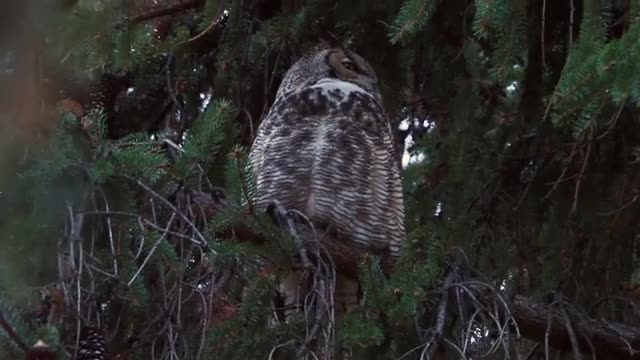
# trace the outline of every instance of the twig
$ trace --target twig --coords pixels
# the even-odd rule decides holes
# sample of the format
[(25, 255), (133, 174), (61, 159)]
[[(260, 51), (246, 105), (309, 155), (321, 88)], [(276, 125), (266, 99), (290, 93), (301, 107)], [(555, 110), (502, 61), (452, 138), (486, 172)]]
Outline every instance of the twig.
[(547, 314), (547, 326), (545, 332), (544, 338), (545, 348), (545, 359), (548, 360), (549, 358), (549, 340), (551, 325), (552, 309), (555, 302), (549, 306), (549, 308)]
[(569, 38), (568, 51), (571, 51), (573, 44), (573, 37), (574, 17), (575, 9), (574, 0), (570, 0), (570, 11), (569, 32)]
[(466, 360), (467, 358), (463, 351), (461, 350), (459, 346), (448, 339), (447, 338), (443, 338), (442, 341), (458, 351), (461, 357), (461, 359)]
[(171, 74), (172, 72), (171, 67), (173, 60), (174, 56), (171, 50), (167, 56), (167, 61), (165, 65), (166, 83), (167, 90), (175, 106), (175, 108), (179, 110), (182, 109), (182, 104), (178, 100), (174, 89), (171, 80)]
[(541, 51), (542, 67), (543, 71), (546, 66), (545, 57), (546, 57), (545, 52), (545, 37), (546, 15), (546, 0), (543, 0), (542, 5), (541, 36)]
[(515, 207), (514, 206), (514, 211), (516, 211), (519, 209), (531, 186), (534, 181), (533, 177), (534, 177), (538, 170), (536, 166), (533, 172), (532, 176), (528, 182)]
[(561, 313), (564, 320), (565, 326), (570, 339), (575, 360), (582, 360), (582, 356), (579, 347), (576, 335), (571, 324), (571, 322), (563, 303), (561, 303), (560, 306)]
[(134, 24), (159, 17), (176, 13), (194, 8), (204, 4), (206, 0), (192, 0), (188, 1), (185, 1), (174, 5), (156, 9), (147, 12), (143, 14), (133, 17), (130, 22)]
[(209, 315), (208, 313), (209, 309), (206, 298), (202, 291), (199, 289), (197, 289), (197, 293), (200, 295), (202, 303), (203, 313), (203, 318), (201, 335), (201, 339), (197, 354), (196, 355), (196, 360), (199, 360), (202, 354), (204, 347), (206, 336), (206, 331), (208, 327)]
[[(473, 335), (474, 335), (472, 331), (472, 327), (475, 323), (475, 318), (480, 314), (480, 310), (476, 309), (474, 313), (472, 315), (467, 322), (466, 334), (464, 338), (463, 352), (466, 353), (468, 347), (472, 340), (471, 340)], [(459, 293), (459, 290), (455, 292)], [(460, 302), (460, 299), (457, 300)]]
[(286, 346), (294, 344), (296, 342), (293, 340), (291, 340), (284, 343), (280, 344), (279, 344), (273, 347), (270, 352), (268, 358), (268, 360), (272, 360), (274, 355), (278, 349)]
[[(110, 249), (112, 254), (112, 259), (114, 274), (117, 278), (118, 275), (118, 266), (117, 257), (112, 227), (110, 215), (106, 215), (107, 228), (108, 232)], [(105, 210), (108, 214), (110, 211), (110, 209), (108, 200), (102, 189), (97, 190), (102, 196), (104, 202)]]
[(181, 212), (172, 204), (166, 199), (139, 180), (125, 175), (122, 176), (134, 182), (139, 186), (148, 192), (156, 198), (162, 201), (165, 205), (169, 206), (174, 213), (184, 220), (191, 228), (194, 233), (198, 236), (201, 242), (200, 245), (208, 249), (211, 253), (216, 254), (216, 252), (208, 246), (206, 239), (197, 228), (190, 219)]
[(442, 292), (440, 301), (436, 315), (437, 316), (436, 321), (435, 331), (432, 337), (434, 345), (429, 349), (429, 358), (433, 358), (436, 351), (440, 345), (440, 342), (444, 334), (444, 330), (446, 322), (446, 316), (448, 304), (449, 293), (449, 289), (454, 279), (455, 275), (455, 269), (452, 269), (447, 275), (445, 279)]
[(525, 357), (524, 360), (529, 360), (536, 352), (541, 344), (540, 341), (533, 346)]
[[(74, 213), (71, 203), (67, 201), (67, 209), (69, 213), (70, 229), (69, 240), (69, 251), (71, 264), (73, 268), (76, 282), (76, 316), (77, 314), (76, 323), (75, 357), (77, 356), (79, 349), (81, 330), (81, 319), (82, 315), (81, 308), (81, 301), (82, 297), (81, 292), (81, 286), (83, 263), (83, 257), (81, 233), (84, 221), (84, 215), (76, 213)], [(77, 244), (78, 250), (78, 264), (76, 264), (76, 253), (74, 249)], [(85, 199), (87, 194), (84, 195)]]
[(223, 10), (223, 12), (219, 15), (218, 16), (213, 18), (211, 22), (203, 31), (187, 40), (186, 43), (189, 43), (194, 41), (202, 37), (208, 33), (216, 26), (220, 24), (225, 20), (226, 20), (228, 16), (228, 12), (227, 10)]
[(583, 335), (583, 337), (589, 346), (591, 352), (592, 360), (597, 360), (594, 344), (593, 343), (589, 337)]
[(601, 304), (609, 301), (610, 300), (616, 300), (622, 302), (626, 305), (633, 305), (633, 301), (632, 301), (628, 298), (621, 296), (608, 296), (597, 300), (590, 308), (588, 312), (589, 314), (593, 314), (593, 311)]
[(564, 168), (557, 180), (554, 183), (554, 184), (544, 197), (543, 199), (547, 199), (556, 189), (562, 181), (566, 172), (567, 172), (573, 158), (573, 157), (577, 152), (578, 143), (576, 142), (572, 148), (569, 158), (567, 160), (567, 164)]
[(601, 213), (603, 212), (598, 213), (598, 215), (605, 216), (613, 215), (618, 213), (622, 211), (630, 206), (636, 202), (640, 196), (640, 195), (635, 195), (632, 199), (625, 204), (623, 205), (619, 208), (612, 211)]
[(577, 210), (577, 205), (579, 192), (581, 183), (588, 160), (590, 153), (591, 147), (591, 143), (589, 143), (587, 147), (586, 153), (585, 156), (580, 173), (576, 183), (576, 187), (574, 193), (574, 199), (572, 207), (570, 213), (574, 214)]
[[(168, 232), (164, 232), (152, 247), (140, 266), (129, 281), (128, 281), (127, 285), (129, 288), (143, 269), (153, 254), (155, 250), (159, 245), (165, 238)], [(167, 223), (167, 228), (169, 228), (172, 223), (176, 213), (174, 213), (171, 217)]]
[(175, 150), (180, 153), (184, 153), (184, 149), (171, 140), (167, 138), (163, 138), (159, 141), (169, 146)]
[(426, 343), (422, 343), (417, 346), (411, 349), (404, 354), (395, 360), (402, 360), (409, 356), (411, 354), (421, 349), (425, 349), (423, 348), (427, 345)]
[(196, 245), (200, 245), (200, 243), (196, 240), (191, 237), (178, 232), (168, 230), (168, 228), (163, 228), (152, 222), (142, 217), (139, 219), (145, 224), (156, 230), (163, 232), (165, 234), (175, 236), (182, 239), (186, 239), (196, 244)]
[(596, 140), (600, 140), (603, 138), (613, 129), (623, 110), (625, 105), (624, 101), (620, 106), (618, 110), (614, 114), (609, 122), (608, 121), (609, 127), (602, 134), (597, 137), (596, 136)]

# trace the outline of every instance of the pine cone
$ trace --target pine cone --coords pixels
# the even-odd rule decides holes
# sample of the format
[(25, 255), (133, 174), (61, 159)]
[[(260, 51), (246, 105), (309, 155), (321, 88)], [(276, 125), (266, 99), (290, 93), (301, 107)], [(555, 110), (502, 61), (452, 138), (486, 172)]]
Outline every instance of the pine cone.
[(78, 356), (76, 360), (103, 360), (107, 359), (106, 342), (103, 335), (96, 329), (86, 325), (81, 331), (79, 346)]

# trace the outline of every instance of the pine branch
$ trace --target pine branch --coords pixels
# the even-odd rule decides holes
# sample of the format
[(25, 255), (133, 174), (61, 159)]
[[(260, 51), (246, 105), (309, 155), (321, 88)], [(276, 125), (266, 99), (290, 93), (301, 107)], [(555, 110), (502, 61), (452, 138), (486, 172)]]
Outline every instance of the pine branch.
[(392, 26), (392, 29), (389, 35), (391, 37), (390, 42), (394, 44), (418, 32), (429, 21), (438, 3), (434, 0), (405, 0)]

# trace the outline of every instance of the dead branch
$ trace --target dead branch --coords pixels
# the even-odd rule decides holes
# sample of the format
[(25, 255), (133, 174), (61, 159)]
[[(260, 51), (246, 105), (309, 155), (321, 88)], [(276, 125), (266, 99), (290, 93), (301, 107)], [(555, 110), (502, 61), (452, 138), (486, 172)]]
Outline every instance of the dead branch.
[(432, 359), (436, 359), (436, 352), (442, 352), (442, 343), (445, 332), (447, 310), (449, 303), (449, 289), (456, 275), (454, 271), (450, 271), (444, 281), (443, 290), (442, 290), (440, 302), (437, 309), (436, 316), (436, 323), (435, 328), (430, 337), (426, 342), (427, 343), (421, 355), (421, 358)]
[[(564, 308), (572, 322), (570, 327), (573, 331), (574, 336), (569, 332), (562, 309), (538, 303), (527, 297), (516, 295), (509, 302), (510, 309), (523, 337), (536, 341), (544, 342), (547, 331), (549, 332), (548, 339), (550, 346), (560, 350), (573, 351), (572, 337), (574, 337), (581, 352), (588, 354), (594, 351), (597, 359), (640, 359), (640, 354), (637, 349), (640, 349), (640, 329), (629, 325), (594, 319), (568, 306)], [(546, 327), (549, 320), (549, 329)]]
[(132, 24), (138, 23), (159, 17), (173, 14), (188, 10), (195, 8), (204, 4), (206, 2), (203, 0), (190, 0), (173, 5), (165, 7), (160, 8), (152, 9), (140, 15), (136, 16), (131, 19)]

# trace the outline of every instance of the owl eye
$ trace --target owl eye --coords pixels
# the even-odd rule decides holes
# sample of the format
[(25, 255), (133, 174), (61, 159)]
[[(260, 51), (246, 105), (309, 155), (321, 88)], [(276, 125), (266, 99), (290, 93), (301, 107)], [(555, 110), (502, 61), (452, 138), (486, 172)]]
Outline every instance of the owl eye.
[(354, 62), (348, 59), (344, 59), (342, 62), (342, 64), (346, 69), (351, 71), (356, 72), (357, 70), (356, 66)]

